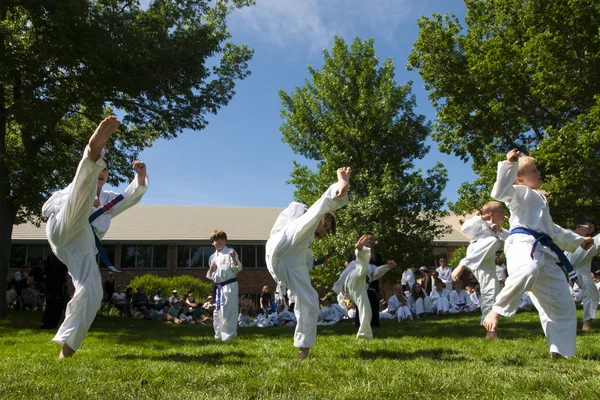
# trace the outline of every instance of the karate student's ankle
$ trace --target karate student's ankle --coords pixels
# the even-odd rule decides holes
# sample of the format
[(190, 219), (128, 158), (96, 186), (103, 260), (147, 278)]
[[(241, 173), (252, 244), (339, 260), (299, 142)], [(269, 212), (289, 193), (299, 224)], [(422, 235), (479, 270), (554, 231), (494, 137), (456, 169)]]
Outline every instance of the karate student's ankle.
[(61, 352), (60, 352), (58, 357), (59, 359), (63, 359), (71, 357), (75, 352), (75, 351), (66, 344), (65, 343), (62, 347)]
[(310, 348), (299, 348), (298, 357), (298, 359), (302, 360), (308, 358), (310, 350)]
[(583, 321), (582, 331), (588, 331), (592, 329), (592, 319)]

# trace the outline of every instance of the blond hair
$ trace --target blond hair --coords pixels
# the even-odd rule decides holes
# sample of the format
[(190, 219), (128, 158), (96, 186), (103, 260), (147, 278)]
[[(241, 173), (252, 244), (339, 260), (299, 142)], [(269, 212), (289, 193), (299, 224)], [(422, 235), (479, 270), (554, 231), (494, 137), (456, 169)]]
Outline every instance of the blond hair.
[(536, 162), (535, 158), (528, 156), (520, 156), (518, 162), (518, 171), (517, 176), (521, 176), (526, 173), (529, 168), (533, 165), (535, 168)]
[(485, 203), (482, 208), (482, 215), (486, 215), (495, 210), (502, 209), (502, 207), (503, 207), (501, 203), (497, 201), (490, 201), (486, 203)]

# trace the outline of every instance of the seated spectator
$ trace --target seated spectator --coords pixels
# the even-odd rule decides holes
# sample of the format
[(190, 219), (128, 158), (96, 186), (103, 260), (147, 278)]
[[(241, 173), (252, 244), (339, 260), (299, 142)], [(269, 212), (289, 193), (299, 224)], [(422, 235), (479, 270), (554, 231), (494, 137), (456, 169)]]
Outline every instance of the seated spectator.
[(136, 292), (133, 296), (132, 300), (132, 304), (134, 311), (138, 311), (142, 313), (145, 319), (152, 319), (154, 312), (154, 304), (150, 303), (147, 295), (143, 292), (143, 288), (141, 285), (137, 287)]
[(350, 302), (348, 305), (348, 315), (349, 319), (352, 319), (356, 318), (357, 308), (355, 303), (354, 302)]
[(279, 304), (277, 307), (277, 324), (275, 324), (279, 326), (296, 327), (296, 319), (295, 314), (287, 309), (284, 304)]
[(179, 320), (180, 318), (182, 324), (195, 324), (195, 320), (191, 313), (189, 305), (185, 301), (181, 301), (181, 309), (179, 315)]
[(407, 319), (411, 320), (413, 319), (412, 315), (408, 306), (408, 301), (405, 296), (403, 290), (403, 286), (400, 284), (396, 284), (394, 287), (395, 295), (391, 296), (388, 300), (388, 308), (384, 310), (380, 314), (380, 319), (395, 319), (399, 322)]
[(421, 277), (418, 282), (420, 283), (422, 288), (428, 296), (431, 293), (433, 284), (432, 283), (432, 277), (429, 272), (428, 268), (424, 266), (420, 266), (419, 270)]
[(30, 272), (30, 276), (33, 280), (35, 284), (35, 290), (42, 294), (45, 294), (45, 277), (44, 273), (45, 265), (45, 260), (40, 260), (39, 264), (33, 268), (32, 268)]
[(430, 299), (431, 299), (431, 313), (437, 313), (437, 315), (448, 315), (450, 306), (449, 301), (449, 297), (450, 291), (444, 288), (444, 283), (438, 278), (435, 282), (434, 289), (431, 293)]
[(320, 324), (329, 325), (334, 325), (338, 323), (341, 318), (336, 310), (331, 307), (332, 303), (331, 299), (327, 298), (323, 302), (324, 304), (319, 313), (318, 320)]
[(178, 322), (175, 323), (181, 323), (181, 321), (179, 321), (179, 316), (180, 316), (182, 310), (181, 305), (182, 307), (182, 301), (180, 300), (176, 300), (174, 304), (170, 306), (168, 313), (173, 319), (177, 319), (178, 321)]
[(36, 311), (41, 308), (42, 303), (42, 299), (41, 295), (35, 288), (35, 284), (32, 278), (28, 278), (28, 284), (22, 292), (22, 298), (23, 308), (26, 310)]
[(407, 299), (407, 304), (413, 316), (417, 319), (424, 317), (426, 313), (429, 314), (431, 310), (431, 300), (429, 296), (423, 291), (420, 284), (415, 283), (410, 294)]
[(205, 310), (212, 316), (212, 314), (214, 310), (213, 297), (209, 295), (208, 297), (207, 295), (206, 301), (203, 305), (202, 308)]
[(172, 292), (172, 296), (169, 299), (169, 303), (172, 307), (178, 300), (179, 302), (181, 299), (179, 295), (177, 290), (173, 290)]
[(133, 296), (133, 292), (132, 288), (128, 287), (124, 294), (121, 289), (113, 294), (113, 299), (114, 307), (118, 309), (120, 313), (128, 316), (133, 317), (133, 311), (131, 302)]
[(532, 311), (534, 309), (534, 305), (529, 295), (528, 296), (528, 292), (524, 292), (520, 303), (518, 307), (518, 312)]
[(15, 288), (9, 282), (8, 287), (6, 294), (6, 300), (9, 311), (15, 308), (17, 303), (17, 294)]
[(167, 302), (166, 305), (163, 301), (164, 307), (154, 314), (154, 321), (158, 322), (162, 322), (169, 321), (169, 309), (170, 307)]
[(196, 318), (200, 319), (202, 314), (202, 308), (196, 301), (194, 296), (191, 292), (187, 294), (186, 302), (189, 307), (190, 313), (194, 318)]
[(207, 309), (203, 309), (202, 312), (202, 316), (200, 321), (198, 322), (201, 324), (212, 325), (213, 323), (212, 310), (210, 313)]
[(404, 271), (402, 275), (401, 280), (402, 285), (407, 288), (407, 290), (411, 291), (415, 282), (415, 272), (417, 271), (418, 267), (416, 264), (412, 264), (409, 268)]
[(101, 306), (100, 313), (108, 316), (111, 305), (112, 299), (115, 292), (115, 281), (114, 277), (113, 272), (109, 272), (106, 279), (103, 282), (103, 289), (104, 293)]
[(480, 308), (480, 300), (479, 285), (474, 286), (476, 287), (470, 287), (470, 286), (466, 288), (467, 293), (469, 293), (470, 298), (471, 302), (476, 308)]
[(238, 316), (238, 326), (241, 327), (248, 327), (255, 326), (255, 324), (251, 323), (249, 315), (248, 308), (244, 307), (245, 308), (242, 308), (240, 313)]
[[(167, 302), (165, 300), (163, 297), (161, 288), (160, 290), (159, 288), (156, 293), (153, 297), (153, 301), (155, 305), (156, 309), (158, 309), (162, 310)], [(170, 304), (166, 304), (169, 305), (170, 307)]]
[(467, 292), (463, 288), (462, 282), (459, 280), (453, 282), (453, 289), (450, 293), (449, 298), (450, 307), (449, 312), (452, 314), (475, 311), (478, 307), (471, 303), (470, 298)]

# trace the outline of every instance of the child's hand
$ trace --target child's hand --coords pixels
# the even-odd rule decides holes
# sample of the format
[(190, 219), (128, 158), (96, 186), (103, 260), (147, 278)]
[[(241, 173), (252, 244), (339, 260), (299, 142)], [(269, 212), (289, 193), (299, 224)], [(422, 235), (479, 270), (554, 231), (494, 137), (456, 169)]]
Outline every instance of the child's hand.
[(390, 269), (393, 268), (394, 268), (398, 265), (397, 264), (394, 260), (389, 260), (387, 264)]
[(132, 165), (134, 169), (134, 170), (138, 176), (146, 176), (146, 166), (144, 162), (135, 160), (137, 161), (132, 161)]
[(363, 235), (362, 235), (355, 245), (355, 248), (359, 250), (359, 251), (363, 249), (364, 243), (368, 240), (369, 236), (370, 235), (365, 234)]
[(217, 268), (217, 264), (214, 260), (210, 266), (209, 272), (210, 270), (211, 272), (216, 270)]
[(229, 254), (232, 260), (235, 260), (237, 257), (236, 252), (232, 249), (230, 253)]
[(520, 156), (520, 151), (516, 149), (514, 149), (507, 153), (507, 161), (512, 162), (517, 162)]
[(592, 247), (594, 243), (594, 239), (591, 237), (586, 237), (584, 241), (581, 245), (581, 246), (584, 250), (588, 250)]
[(490, 229), (494, 232), (500, 233), (502, 232), (502, 228), (496, 224), (492, 224), (490, 227)]

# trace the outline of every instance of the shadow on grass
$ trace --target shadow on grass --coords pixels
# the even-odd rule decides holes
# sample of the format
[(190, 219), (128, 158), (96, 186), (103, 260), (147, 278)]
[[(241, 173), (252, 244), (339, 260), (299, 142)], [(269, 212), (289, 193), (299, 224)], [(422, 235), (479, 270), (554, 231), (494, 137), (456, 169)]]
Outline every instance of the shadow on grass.
[(449, 361), (453, 362), (460, 361), (468, 361), (471, 359), (456, 351), (440, 348), (435, 349), (421, 350), (412, 352), (408, 352), (385, 350), (379, 350), (375, 351), (363, 350), (359, 353), (360, 358), (365, 359), (382, 359), (405, 360), (410, 360), (422, 358), (438, 361)]
[(134, 360), (157, 361), (167, 361), (185, 363), (195, 363), (215, 365), (240, 365), (242, 360), (247, 360), (249, 356), (247, 353), (239, 351), (229, 351), (227, 352), (215, 352), (193, 355), (181, 353), (174, 353), (162, 355), (147, 355), (129, 354), (116, 356), (115, 359), (129, 361)]

